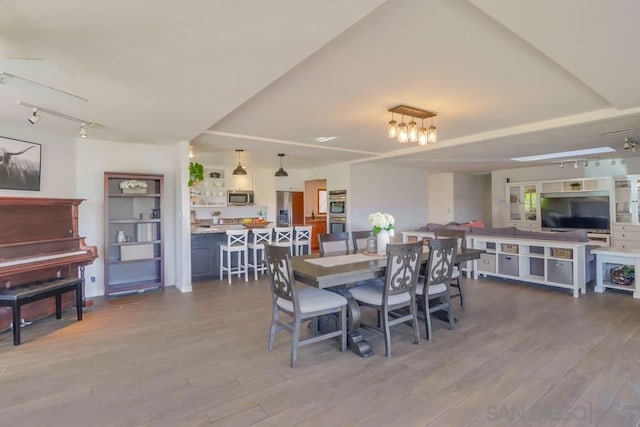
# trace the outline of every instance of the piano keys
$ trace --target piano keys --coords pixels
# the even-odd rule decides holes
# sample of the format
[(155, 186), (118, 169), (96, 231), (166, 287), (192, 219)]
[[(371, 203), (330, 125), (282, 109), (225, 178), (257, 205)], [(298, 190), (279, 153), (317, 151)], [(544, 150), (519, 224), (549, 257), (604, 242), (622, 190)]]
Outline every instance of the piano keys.
[[(84, 287), (84, 267), (92, 263), (97, 257), (97, 247), (87, 245), (84, 238), (78, 235), (78, 208), (83, 199), (32, 198), (0, 197), (0, 274), (0, 288), (9, 288), (54, 278), (82, 278)], [(23, 307), (22, 314), (25, 321), (31, 321), (55, 313), (55, 301), (51, 299), (34, 302)], [(11, 322), (11, 312), (9, 308), (0, 307), (0, 330), (7, 329)], [(74, 295), (68, 294), (63, 302), (63, 309), (73, 304)]]

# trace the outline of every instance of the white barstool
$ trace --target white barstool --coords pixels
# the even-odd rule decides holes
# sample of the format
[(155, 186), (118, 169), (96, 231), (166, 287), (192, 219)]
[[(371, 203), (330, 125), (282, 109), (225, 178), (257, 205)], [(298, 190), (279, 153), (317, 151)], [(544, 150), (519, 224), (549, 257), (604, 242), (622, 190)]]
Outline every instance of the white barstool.
[(299, 256), (305, 254), (304, 248), (306, 247), (306, 254), (311, 254), (311, 238), (312, 226), (294, 226), (294, 239), (293, 244), (294, 250), (294, 254)]
[(291, 255), (293, 252), (293, 227), (274, 227), (273, 229), (275, 233), (273, 243), (274, 245), (281, 246), (289, 247)]
[[(248, 253), (248, 229), (242, 230), (226, 230), (227, 240), (227, 244), (220, 244), (220, 280), (224, 278), (224, 273), (226, 270), (228, 277), (228, 283), (231, 284), (231, 275), (235, 272), (239, 278), (243, 272), (245, 276), (245, 281), (248, 281), (247, 255)], [(236, 253), (238, 260), (236, 267), (232, 267), (232, 253)], [(227, 266), (224, 265), (225, 253), (226, 251)]]
[(248, 243), (248, 248), (252, 253), (252, 258), (253, 262), (249, 261), (247, 264), (247, 268), (253, 268), (254, 272), (254, 279), (258, 280), (258, 272), (263, 272), (267, 270), (266, 266), (263, 262), (264, 256), (264, 245), (270, 243), (272, 239), (272, 232), (271, 228), (261, 228), (256, 229), (252, 229), (253, 241)]

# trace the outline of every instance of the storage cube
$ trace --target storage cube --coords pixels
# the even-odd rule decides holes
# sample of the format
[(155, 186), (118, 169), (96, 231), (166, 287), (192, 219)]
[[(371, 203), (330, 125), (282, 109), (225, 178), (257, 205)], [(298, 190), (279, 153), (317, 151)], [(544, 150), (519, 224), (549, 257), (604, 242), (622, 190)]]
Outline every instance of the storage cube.
[(573, 261), (551, 260), (547, 260), (547, 271), (548, 275), (547, 280), (553, 282), (565, 284), (569, 285), (573, 283)]
[(514, 276), (519, 276), (519, 259), (517, 255), (499, 254), (498, 263), (498, 271), (500, 274)]
[(144, 244), (140, 245), (133, 245), (121, 246), (121, 258), (120, 256), (121, 261), (125, 261), (132, 260), (153, 258), (154, 254), (153, 249), (153, 244)]
[(478, 270), (482, 272), (496, 273), (496, 254), (482, 253), (478, 262)]

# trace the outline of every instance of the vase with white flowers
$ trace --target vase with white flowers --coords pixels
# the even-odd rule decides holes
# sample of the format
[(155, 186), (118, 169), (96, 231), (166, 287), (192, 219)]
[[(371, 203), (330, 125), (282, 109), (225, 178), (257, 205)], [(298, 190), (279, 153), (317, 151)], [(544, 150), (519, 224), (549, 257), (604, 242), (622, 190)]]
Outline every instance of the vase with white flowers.
[(390, 239), (393, 235), (395, 220), (393, 216), (386, 213), (376, 212), (369, 215), (368, 219), (373, 228), (372, 231), (377, 239), (377, 253), (381, 255), (387, 254), (386, 253), (387, 246), (390, 241)]

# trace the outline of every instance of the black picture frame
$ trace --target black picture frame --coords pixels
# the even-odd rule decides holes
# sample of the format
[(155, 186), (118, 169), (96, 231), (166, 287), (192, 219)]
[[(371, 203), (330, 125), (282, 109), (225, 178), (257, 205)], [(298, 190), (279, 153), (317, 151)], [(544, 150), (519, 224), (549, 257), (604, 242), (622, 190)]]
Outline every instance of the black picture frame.
[(41, 144), (0, 136), (0, 189), (36, 191), (40, 191), (41, 171)]

